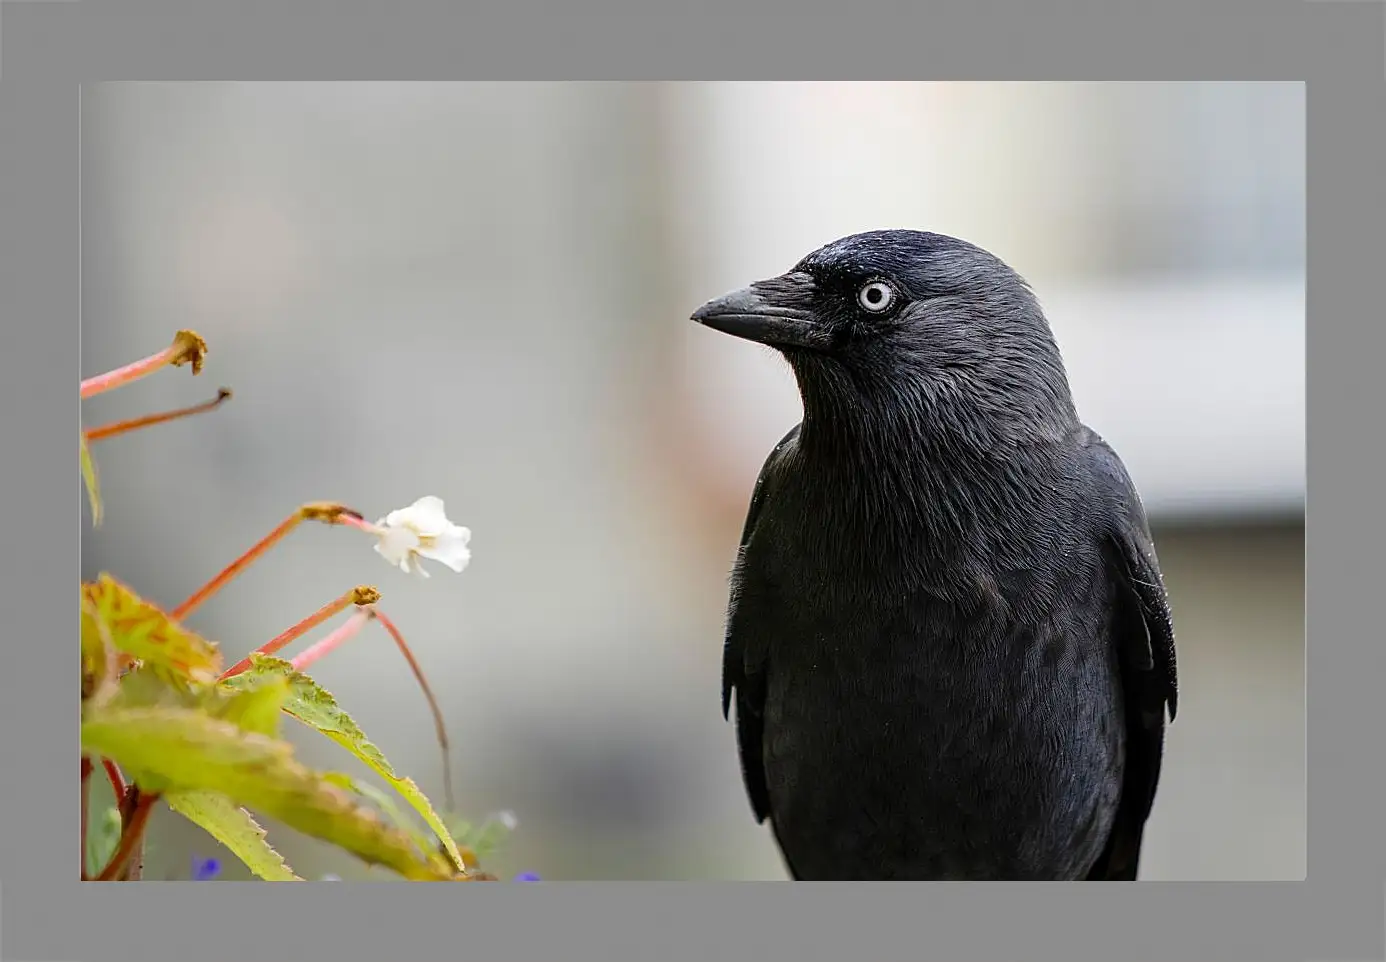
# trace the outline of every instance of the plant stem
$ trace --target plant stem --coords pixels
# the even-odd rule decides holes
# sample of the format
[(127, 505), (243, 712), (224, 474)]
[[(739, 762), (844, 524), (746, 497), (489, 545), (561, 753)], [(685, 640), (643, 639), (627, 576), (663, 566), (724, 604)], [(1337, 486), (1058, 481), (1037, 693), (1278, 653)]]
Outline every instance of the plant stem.
[(227, 388), (220, 388), (216, 398), (195, 405), (98, 426), (85, 431), (88, 444), (158, 424), (213, 410), (232, 397), (232, 391)]
[[(398, 628), (387, 615), (374, 606), (367, 608), (363, 607), (357, 614), (330, 634), (290, 660), (295, 670), (302, 671), (343, 644), (358, 633), (368, 620), (375, 619), (383, 625), (403, 655), (423, 693), (431, 711), (441, 752), (446, 806), (449, 810), (455, 810), (453, 795), (450, 750), (446, 727), (440, 708), (422, 670)], [(227, 675), (244, 669), (238, 664)]]
[(300, 512), (296, 512), (281, 523), (251, 548), (234, 561), (185, 601), (172, 611), (170, 617), (175, 621), (182, 621), (190, 614), (277, 542), (281, 540), (304, 520)]
[(168, 365), (178, 366), (191, 363), (193, 375), (200, 373), (206, 345), (202, 338), (193, 331), (181, 330), (175, 336), (173, 343), (167, 348), (153, 355), (103, 374), (81, 381), (80, 397), (85, 399), (142, 378)]
[(335, 522), (344, 525), (356, 528), (370, 534), (379, 534), (378, 530), (376, 526), (366, 521), (363, 516), (350, 514), (344, 514)]
[(437, 738), (441, 751), (444, 783), (445, 803), (450, 812), (455, 810), (453, 796), (451, 767), (449, 755), (450, 751), (446, 727), (440, 708), (422, 671), (398, 628), (394, 624), (383, 612), (375, 610), (374, 615), (390, 635), (405, 658), (425, 696), (433, 716)]
[(81, 822), (80, 839), (82, 863), (81, 876), (82, 881), (88, 881), (86, 858), (87, 860), (87, 840), (89, 816), (89, 797), (90, 777), (93, 767), (90, 757), (82, 756), (81, 761)]
[(117, 807), (125, 802), (126, 786), (123, 778), (118, 768), (112, 760), (103, 758), (102, 763), (112, 788)]
[[(374, 603), (380, 596), (379, 591), (371, 586), (357, 586), (343, 595), (255, 650), (255, 654), (272, 655), (306, 633), (352, 605), (362, 606)], [(219, 680), (223, 680), (243, 672), (251, 667), (251, 657), (246, 657), (222, 673)]]
[(333, 503), (311, 503), (302, 506), (269, 533), (170, 613), (171, 620), (182, 621), (209, 598), (220, 590), (235, 577), (305, 520), (313, 520), (329, 524), (350, 523), (350, 519), (360, 520), (360, 514), (342, 505)]
[[(106, 865), (98, 876), (97, 881), (137, 880), (142, 870), (142, 845), (145, 828), (159, 796), (155, 793), (142, 793), (136, 787), (129, 794), (122, 808), (123, 824), (121, 837), (115, 851)], [(127, 872), (127, 865), (134, 857), (135, 864)]]
[(296, 671), (305, 671), (307, 667), (331, 652), (356, 635), (373, 616), (373, 609), (366, 608), (357, 611), (351, 618), (328, 635), (293, 658), (291, 663)]

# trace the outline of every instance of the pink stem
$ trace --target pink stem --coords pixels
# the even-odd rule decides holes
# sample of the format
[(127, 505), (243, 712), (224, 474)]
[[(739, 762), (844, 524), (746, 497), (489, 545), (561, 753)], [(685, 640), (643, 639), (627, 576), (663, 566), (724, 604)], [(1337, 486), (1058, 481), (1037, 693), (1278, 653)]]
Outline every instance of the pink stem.
[[(375, 588), (368, 586), (358, 586), (332, 602), (322, 607), (316, 612), (255, 650), (256, 655), (273, 655), (292, 642), (353, 604), (363, 607), (379, 600), (380, 594)], [(224, 680), (248, 670), (251, 666), (251, 658), (248, 656), (222, 673), (219, 680)]]
[(180, 366), (189, 363), (195, 376), (200, 373), (207, 349), (205, 341), (195, 331), (181, 330), (176, 333), (172, 344), (167, 348), (151, 356), (81, 382), (80, 395), (83, 399), (105, 392), (148, 375), (167, 365)]
[(325, 637), (290, 660), (295, 670), (304, 671), (307, 667), (331, 652), (360, 632), (366, 623), (374, 617), (374, 610), (370, 608), (362, 608), (352, 615), (345, 623)]
[(108, 391), (146, 376), (165, 366), (169, 361), (174, 349), (166, 348), (158, 353), (106, 373), (81, 381), (80, 397), (84, 399)]
[(378, 534), (376, 526), (368, 522), (363, 518), (348, 514), (344, 514), (337, 519), (337, 523), (350, 526), (371, 534)]

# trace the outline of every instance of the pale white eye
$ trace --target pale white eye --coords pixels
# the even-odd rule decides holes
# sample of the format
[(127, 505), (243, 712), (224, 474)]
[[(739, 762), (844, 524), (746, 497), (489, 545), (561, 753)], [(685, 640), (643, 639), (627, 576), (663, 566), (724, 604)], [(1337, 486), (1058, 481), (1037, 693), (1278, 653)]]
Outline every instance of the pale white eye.
[(892, 303), (895, 295), (893, 288), (887, 283), (880, 281), (874, 281), (863, 285), (858, 294), (858, 302), (866, 311), (879, 312), (886, 310)]

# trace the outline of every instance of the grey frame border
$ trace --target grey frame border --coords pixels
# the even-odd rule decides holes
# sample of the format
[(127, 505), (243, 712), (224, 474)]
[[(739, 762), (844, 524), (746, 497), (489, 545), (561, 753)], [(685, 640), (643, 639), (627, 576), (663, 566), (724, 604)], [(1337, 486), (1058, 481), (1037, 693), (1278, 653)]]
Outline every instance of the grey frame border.
[[(8, 331), (1, 377), (11, 511), (11, 550), (3, 555), (10, 617), (13, 631), (0, 681), (7, 783), (0, 819), (0, 954), (5, 958), (129, 960), (221, 954), (243, 960), (457, 957), (518, 960), (715, 959), (1040, 960), (1386, 959), (1386, 875), (1383, 871), (1377, 705), (1384, 650), (1364, 627), (1381, 578), (1366, 492), (1376, 476), (1364, 414), (1380, 384), (1375, 352), (1353, 335), (1379, 332), (1386, 164), (1386, 9), (1375, 3), (1326, 3), (1301, 0), (1112, 0), (1104, 4), (1051, 0), (974, 0), (876, 11), (865, 1), (818, 7), (742, 3), (719, 12), (696, 4), (575, 3), (516, 0), (484, 9), (433, 2), (122, 2), (22, 0), (3, 4), (0, 55), (0, 289)], [(43, 626), (51, 611), (68, 611), (79, 535), (55, 538), (50, 518), (70, 518), (80, 490), (71, 435), (78, 405), (72, 386), (79, 346), (78, 84), (116, 79), (645, 79), (700, 76), (793, 80), (833, 70), (843, 79), (1097, 79), (1302, 80), (1308, 82), (1310, 367), (1314, 527), (1309, 539), (1311, 644), (1309, 880), (1301, 883), (1138, 883), (1134, 886), (622, 884), (407, 886), (81, 886), (61, 838), (78, 815), (68, 769), (76, 722), (60, 692), (71, 683), (71, 663)], [(234, 944), (228, 919), (245, 920), (256, 931)], [(51, 480), (69, 477), (67, 497)]]

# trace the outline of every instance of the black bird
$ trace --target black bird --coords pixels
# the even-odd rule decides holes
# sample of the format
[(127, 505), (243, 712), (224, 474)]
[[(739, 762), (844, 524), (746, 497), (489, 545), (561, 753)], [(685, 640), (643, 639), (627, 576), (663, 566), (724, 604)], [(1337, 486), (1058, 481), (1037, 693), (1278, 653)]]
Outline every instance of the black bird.
[(792, 877), (819, 880), (1133, 880), (1162, 762), (1165, 715), (1177, 712), (1172, 618), (1142, 504), (1119, 457), (1076, 416), (1063, 362), (1041, 308), (1025, 281), (998, 258), (964, 241), (934, 233), (890, 229), (845, 237), (807, 256), (787, 273), (711, 301), (692, 315), (695, 322), (778, 349), (795, 372), (804, 418), (772, 451), (755, 485), (732, 578), (723, 667), (723, 715), (735, 692), (737, 733), (745, 784), (757, 821), (768, 819)]

